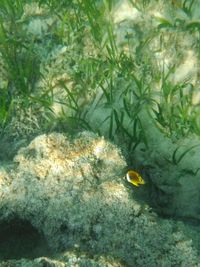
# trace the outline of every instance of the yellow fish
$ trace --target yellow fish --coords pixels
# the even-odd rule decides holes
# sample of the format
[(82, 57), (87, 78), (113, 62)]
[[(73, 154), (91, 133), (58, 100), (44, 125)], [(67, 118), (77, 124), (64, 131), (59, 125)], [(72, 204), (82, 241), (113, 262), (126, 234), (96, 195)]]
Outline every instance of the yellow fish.
[(142, 184), (145, 184), (145, 182), (141, 176), (135, 171), (133, 170), (129, 170), (126, 175), (126, 177), (127, 181), (138, 187), (139, 186)]

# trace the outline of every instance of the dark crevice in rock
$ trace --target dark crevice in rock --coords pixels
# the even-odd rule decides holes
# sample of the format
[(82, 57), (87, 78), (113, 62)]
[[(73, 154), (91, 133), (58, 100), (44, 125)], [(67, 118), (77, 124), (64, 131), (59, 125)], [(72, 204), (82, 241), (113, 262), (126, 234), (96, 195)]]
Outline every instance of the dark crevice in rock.
[(27, 221), (17, 219), (13, 219), (10, 221), (6, 221), (0, 222), (0, 260), (17, 259), (25, 258), (29, 259), (33, 259), (37, 257), (48, 256), (51, 252), (45, 239), (43, 235), (40, 233)]

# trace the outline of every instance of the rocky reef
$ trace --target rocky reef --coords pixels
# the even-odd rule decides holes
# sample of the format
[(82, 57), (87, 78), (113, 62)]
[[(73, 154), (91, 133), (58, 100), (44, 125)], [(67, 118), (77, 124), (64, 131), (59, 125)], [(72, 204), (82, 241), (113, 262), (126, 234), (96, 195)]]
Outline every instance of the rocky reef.
[[(20, 149), (14, 159), (12, 164), (8, 166), (2, 165), (0, 172), (0, 225), (15, 225), (15, 232), (19, 230), (20, 221), (22, 226), (29, 224), (48, 243), (44, 250), (45, 255), (37, 254), (30, 259), (14, 261), (8, 265), (13, 256), (8, 254), (5, 259), (0, 250), (1, 266), (146, 266), (150, 267), (161, 266), (198, 266), (199, 258), (197, 253), (198, 243), (191, 240), (192, 232), (180, 222), (160, 218), (150, 209), (146, 203), (137, 197), (139, 193), (145, 194), (147, 185), (139, 188), (134, 188), (123, 179), (126, 166), (126, 162), (118, 148), (103, 138), (89, 132), (83, 132), (74, 137), (58, 133), (45, 134), (37, 137), (26, 147)], [(69, 265), (69, 258), (63, 257), (64, 253), (69, 253), (70, 250), (76, 259), (80, 257), (81, 253), (86, 253), (84, 260)], [(105, 257), (104, 263), (93, 261), (94, 257)], [(42, 264), (42, 259), (52, 263)], [(0, 248), (7, 244), (0, 241)], [(48, 258), (32, 259), (47, 255)], [(109, 259), (113, 259), (113, 263), (109, 263)], [(40, 243), (44, 240), (40, 237)], [(21, 258), (26, 257), (25, 253)]]
[(92, 257), (92, 258), (85, 254), (81, 253), (76, 253), (69, 251), (71, 252), (65, 252), (58, 255), (54, 256), (54, 258), (42, 257), (31, 260), (29, 259), (14, 260), (10, 260), (3, 262), (0, 263), (0, 266), (3, 267), (46, 267), (44, 266), (53, 267), (75, 267), (73, 266), (80, 267), (86, 266), (89, 267), (122, 267), (126, 266), (120, 263), (120, 262), (107, 257)]

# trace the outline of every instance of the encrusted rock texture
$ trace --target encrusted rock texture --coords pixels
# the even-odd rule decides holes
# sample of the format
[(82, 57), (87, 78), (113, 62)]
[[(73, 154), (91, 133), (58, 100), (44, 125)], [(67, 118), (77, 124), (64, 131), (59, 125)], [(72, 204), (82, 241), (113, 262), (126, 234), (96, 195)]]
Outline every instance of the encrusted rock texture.
[(0, 263), (0, 267), (125, 267), (125, 265), (115, 260), (109, 258), (103, 257), (95, 257), (91, 258), (87, 255), (82, 253), (77, 253), (70, 251), (68, 252), (64, 252), (57, 255), (54, 258), (42, 257), (31, 260), (30, 259), (12, 260), (5, 261)]
[(83, 132), (74, 137), (58, 133), (45, 134), (37, 137), (26, 147), (20, 149), (14, 160), (12, 168), (1, 167), (0, 172), (0, 221), (8, 221), (14, 218), (28, 221), (40, 232), (44, 235), (50, 247), (55, 251), (66, 251), (75, 249), (79, 251), (86, 252), (90, 255), (102, 255), (112, 257), (126, 266), (146, 266), (150, 267), (161, 266), (198, 266), (199, 259), (196, 248), (186, 231), (182, 231), (180, 225), (170, 220), (160, 218), (145, 205), (135, 198), (135, 191), (143, 189), (131, 187), (123, 178), (126, 163), (118, 148), (103, 138), (88, 132)]

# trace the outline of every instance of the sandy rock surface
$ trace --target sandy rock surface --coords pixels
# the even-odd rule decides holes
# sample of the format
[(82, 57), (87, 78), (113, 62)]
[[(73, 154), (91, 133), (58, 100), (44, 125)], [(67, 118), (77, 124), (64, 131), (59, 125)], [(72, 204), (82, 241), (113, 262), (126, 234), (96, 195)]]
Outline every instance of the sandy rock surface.
[(104, 255), (113, 257), (128, 266), (198, 266), (199, 259), (197, 255), (197, 248), (193, 243), (187, 231), (183, 231), (179, 224), (170, 220), (162, 219), (152, 212), (145, 203), (141, 203), (135, 199), (136, 192), (143, 189), (129, 186), (123, 178), (126, 163), (120, 152), (115, 146), (104, 139), (88, 132), (83, 132), (74, 138), (58, 133), (38, 136), (26, 147), (20, 149), (14, 160), (12, 169), (8, 171), (2, 167), (0, 171), (0, 222), (8, 222), (14, 218), (27, 221), (39, 232), (43, 234), (53, 252), (74, 249), (88, 252), (92, 255)]

